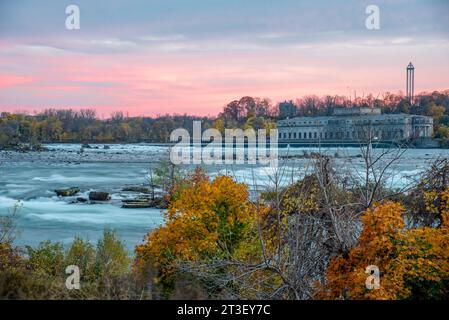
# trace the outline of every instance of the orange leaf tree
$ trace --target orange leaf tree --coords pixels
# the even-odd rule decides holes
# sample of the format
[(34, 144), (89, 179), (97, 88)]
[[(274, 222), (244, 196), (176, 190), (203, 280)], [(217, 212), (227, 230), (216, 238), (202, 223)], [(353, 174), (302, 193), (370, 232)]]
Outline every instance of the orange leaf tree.
[[(363, 228), (358, 245), (350, 251), (347, 256), (338, 256), (332, 260), (327, 270), (327, 282), (319, 291), (317, 298), (340, 299), (435, 299), (449, 298), (449, 191), (444, 191), (441, 196), (442, 200), (439, 209), (442, 218), (439, 227), (406, 228), (403, 216), (405, 209), (401, 204), (389, 201), (381, 204), (377, 204), (367, 210), (362, 218)], [(365, 283), (368, 276), (364, 271), (368, 265), (376, 265), (380, 271), (380, 289), (367, 289)]]

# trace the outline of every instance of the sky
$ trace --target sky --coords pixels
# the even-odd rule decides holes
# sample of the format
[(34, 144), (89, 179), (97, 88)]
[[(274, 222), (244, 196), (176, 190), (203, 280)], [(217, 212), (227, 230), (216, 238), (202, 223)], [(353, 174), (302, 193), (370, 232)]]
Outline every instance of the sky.
[[(153, 116), (160, 114), (188, 113), (194, 115), (215, 115), (229, 102), (244, 96), (268, 98), (274, 103), (310, 95), (374, 95), (405, 90), (405, 68), (411, 60), (415, 67), (415, 92), (449, 89), (449, 0), (344, 0), (340, 1), (262, 0), (41, 0), (0, 0), (0, 111), (38, 112), (47, 108), (96, 108), (98, 116), (107, 117), (114, 111), (123, 111), (133, 115)], [(379, 6), (380, 30), (368, 30), (364, 24), (368, 16), (365, 11), (368, 5)], [(77, 5), (80, 10), (80, 30), (66, 29), (67, 5)]]

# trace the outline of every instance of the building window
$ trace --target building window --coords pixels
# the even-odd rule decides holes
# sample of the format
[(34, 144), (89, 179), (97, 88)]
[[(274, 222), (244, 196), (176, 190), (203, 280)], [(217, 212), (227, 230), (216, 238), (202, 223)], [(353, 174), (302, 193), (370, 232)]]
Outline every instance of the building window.
[(312, 137), (312, 133), (310, 131), (309, 133), (309, 139), (313, 138)]
[(298, 138), (301, 139), (301, 132), (298, 133)]
[(314, 138), (317, 139), (317, 132), (314, 132)]
[(296, 139), (296, 132), (293, 133), (293, 138)]

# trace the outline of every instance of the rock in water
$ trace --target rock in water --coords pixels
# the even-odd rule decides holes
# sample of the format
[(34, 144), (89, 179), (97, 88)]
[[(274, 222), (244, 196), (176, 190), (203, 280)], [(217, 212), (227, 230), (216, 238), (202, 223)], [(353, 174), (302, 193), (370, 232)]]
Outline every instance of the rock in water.
[(110, 198), (109, 193), (105, 192), (100, 192), (94, 191), (89, 193), (89, 200), (98, 201), (105, 201), (110, 200)]
[(55, 191), (56, 195), (62, 197), (67, 197), (76, 195), (80, 190), (80, 189), (76, 187), (71, 187), (73, 188), (57, 189)]
[(151, 192), (152, 191), (148, 188), (144, 186), (130, 186), (123, 188), (122, 191), (135, 192), (147, 194), (150, 194)]
[(122, 208), (136, 209), (139, 208), (151, 208), (152, 206), (153, 205), (149, 202), (127, 202), (122, 204)]
[(138, 198), (136, 199), (126, 199), (122, 200), (122, 203), (148, 203), (152, 200), (145, 198)]
[(122, 199), (122, 207), (125, 208), (150, 208), (165, 209), (169, 206), (166, 200), (162, 198), (157, 197), (153, 200), (148, 198)]

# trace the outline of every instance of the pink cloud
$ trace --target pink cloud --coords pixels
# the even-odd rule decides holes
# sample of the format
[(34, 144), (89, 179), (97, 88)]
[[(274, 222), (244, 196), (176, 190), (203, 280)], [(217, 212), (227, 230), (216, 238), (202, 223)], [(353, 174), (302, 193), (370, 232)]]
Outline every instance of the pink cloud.
[(270, 98), (275, 102), (287, 99), (293, 99), (310, 94), (324, 95), (331, 94), (347, 95), (356, 91), (358, 95), (402, 90), (404, 86), (405, 65), (411, 60), (416, 64), (416, 91), (442, 89), (449, 81), (449, 66), (447, 58), (448, 47), (439, 52), (421, 49), (414, 52), (415, 56), (411, 57), (409, 48), (381, 48), (381, 54), (373, 48), (351, 47), (349, 51), (338, 47), (308, 49), (274, 50), (251, 52), (142, 52), (98, 54), (87, 54), (68, 52), (54, 52), (50, 55), (33, 54), (11, 55), (0, 53), (0, 58), (4, 67), (0, 67), (0, 110), (13, 110), (18, 107), (38, 110), (49, 107), (95, 107), (99, 114), (121, 110), (133, 115), (152, 115), (168, 113), (185, 113), (201, 115), (216, 115), (227, 102), (247, 95)]
[(27, 83), (32, 81), (33, 79), (30, 77), (26, 76), (12, 75), (8, 75), (0, 74), (0, 89), (2, 89), (8, 87), (15, 86)]

